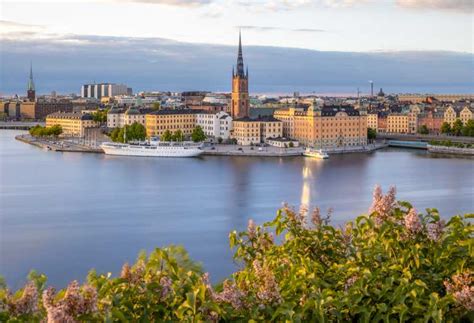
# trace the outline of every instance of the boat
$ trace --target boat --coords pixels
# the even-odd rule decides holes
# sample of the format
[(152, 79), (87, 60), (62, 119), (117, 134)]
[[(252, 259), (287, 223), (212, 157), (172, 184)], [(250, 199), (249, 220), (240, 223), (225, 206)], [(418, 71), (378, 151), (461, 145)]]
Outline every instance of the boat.
[(202, 154), (201, 144), (199, 144), (192, 142), (175, 142), (153, 141), (147, 141), (149, 142), (127, 143), (106, 142), (100, 145), (105, 154), (110, 155), (130, 156), (153, 157), (196, 157)]
[(323, 150), (319, 149), (306, 148), (304, 152), (303, 153), (304, 156), (317, 158), (322, 159), (328, 159), (329, 157), (329, 155), (325, 152)]

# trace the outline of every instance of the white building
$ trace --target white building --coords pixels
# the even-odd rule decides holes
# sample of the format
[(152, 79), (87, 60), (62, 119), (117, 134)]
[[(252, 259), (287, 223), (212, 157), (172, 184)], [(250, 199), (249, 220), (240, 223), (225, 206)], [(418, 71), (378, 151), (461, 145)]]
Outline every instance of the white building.
[(99, 99), (103, 97), (112, 97), (120, 95), (130, 95), (133, 89), (126, 87), (128, 86), (124, 84), (104, 83), (100, 83), (98, 84), (86, 84), (82, 85), (81, 90), (81, 97), (86, 98), (94, 98)]
[(122, 109), (113, 108), (108, 112), (107, 117), (107, 128), (121, 128), (126, 125), (130, 125), (136, 122), (141, 124), (145, 126), (145, 114), (140, 112), (137, 108), (131, 107), (126, 110), (125, 113)]
[(118, 96), (114, 98), (119, 105), (126, 105), (130, 106), (133, 105), (138, 106), (147, 105), (151, 105), (156, 102), (160, 102), (161, 101), (157, 98), (153, 97), (129, 96)]
[(196, 115), (196, 125), (200, 125), (207, 137), (216, 138), (229, 139), (232, 128), (232, 117), (225, 112), (222, 111), (217, 113), (200, 113)]

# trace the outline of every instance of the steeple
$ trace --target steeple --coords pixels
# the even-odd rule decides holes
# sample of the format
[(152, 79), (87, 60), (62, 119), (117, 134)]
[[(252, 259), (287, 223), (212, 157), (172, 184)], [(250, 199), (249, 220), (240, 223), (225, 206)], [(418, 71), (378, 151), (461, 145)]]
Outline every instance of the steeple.
[(35, 101), (35, 87), (33, 77), (32, 67), (32, 63), (30, 61), (30, 71), (28, 83), (27, 88), (27, 95), (28, 101), (33, 102)]
[(238, 50), (237, 67), (237, 72), (236, 76), (245, 77), (244, 68), (243, 58), (242, 49), (241, 36), (241, 32), (239, 29), (239, 46)]
[(32, 63), (30, 61), (30, 72), (29, 77), (27, 90), (30, 91), (35, 91), (35, 87), (33, 77), (32, 67)]

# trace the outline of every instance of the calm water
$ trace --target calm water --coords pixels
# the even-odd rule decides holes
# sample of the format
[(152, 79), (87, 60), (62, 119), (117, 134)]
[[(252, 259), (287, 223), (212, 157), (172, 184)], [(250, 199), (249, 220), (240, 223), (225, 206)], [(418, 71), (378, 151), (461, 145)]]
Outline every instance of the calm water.
[(370, 204), (372, 187), (379, 182), (385, 189), (392, 184), (396, 185), (401, 199), (410, 200), (419, 210), (435, 206), (445, 216), (474, 211), (474, 160), (469, 158), (432, 157), (423, 151), (390, 149), (376, 152), (370, 155), (360, 154), (333, 156), (327, 161), (298, 158), (285, 158), (206, 157), (197, 159), (161, 159), (105, 156), (105, 155), (48, 152), (14, 140), (14, 136), (20, 132), (0, 130), (1, 193), (0, 208), (0, 274), (4, 276), (11, 287), (19, 288), (31, 268), (47, 273), (51, 283), (60, 286), (73, 279), (82, 280), (90, 268), (117, 273), (124, 262), (134, 260), (140, 250), (173, 244), (183, 244), (195, 259), (202, 262), (214, 280), (222, 279), (233, 270), (232, 254), (228, 246), (227, 236), (232, 229), (244, 229), (249, 218), (253, 218), (259, 223), (272, 219), (283, 200), (295, 206), (302, 203), (319, 206), (323, 209), (334, 207), (334, 223), (341, 223), (365, 212)]

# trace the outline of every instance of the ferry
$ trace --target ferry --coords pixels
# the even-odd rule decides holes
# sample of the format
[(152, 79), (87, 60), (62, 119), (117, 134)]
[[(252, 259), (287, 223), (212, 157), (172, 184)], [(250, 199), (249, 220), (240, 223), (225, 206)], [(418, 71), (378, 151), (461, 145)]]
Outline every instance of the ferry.
[(196, 157), (202, 154), (201, 144), (190, 142), (173, 142), (151, 141), (143, 143), (142, 142), (129, 144), (110, 142), (106, 142), (100, 145), (105, 154), (110, 155), (130, 156), (153, 157)]
[(329, 155), (327, 153), (320, 149), (316, 149), (306, 148), (306, 149), (303, 153), (304, 156), (317, 158), (322, 159), (328, 159), (329, 157)]

